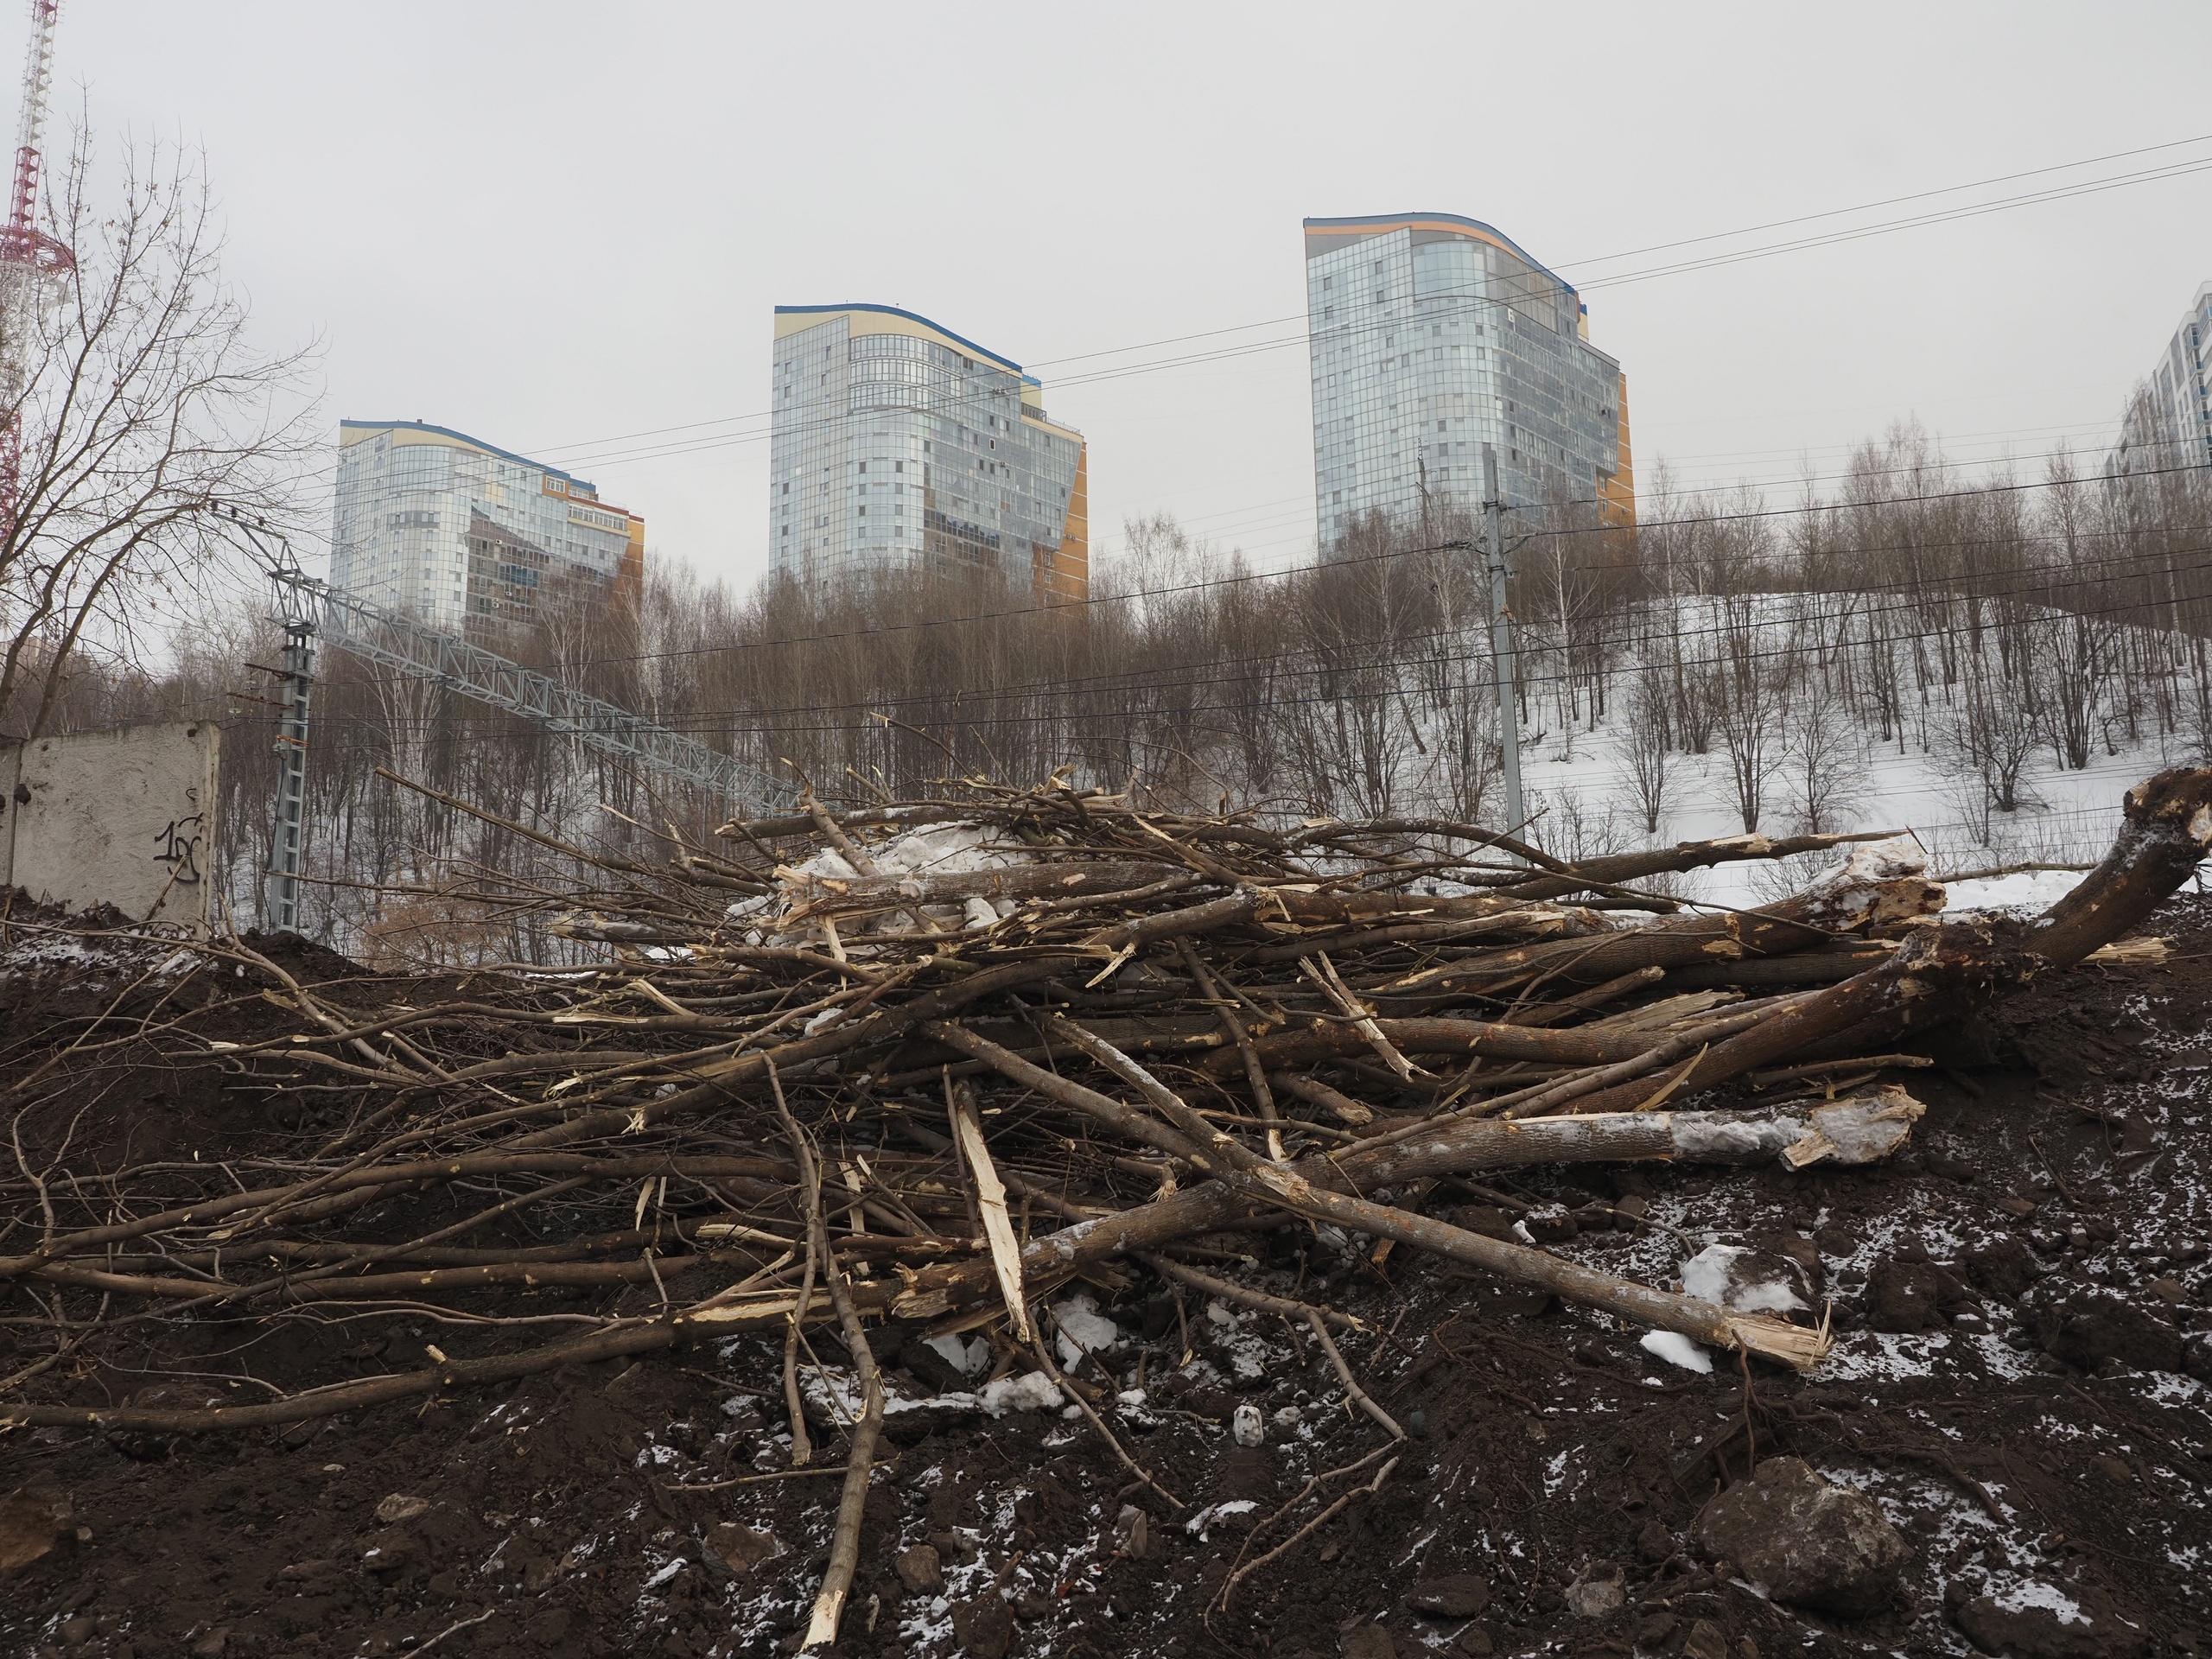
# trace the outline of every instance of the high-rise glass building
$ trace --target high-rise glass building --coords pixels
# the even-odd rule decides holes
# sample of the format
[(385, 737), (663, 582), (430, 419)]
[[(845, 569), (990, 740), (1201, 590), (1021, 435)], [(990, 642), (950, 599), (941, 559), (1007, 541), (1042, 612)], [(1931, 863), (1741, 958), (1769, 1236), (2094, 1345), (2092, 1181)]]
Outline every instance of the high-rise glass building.
[(1042, 385), (1012, 360), (908, 311), (874, 304), (777, 307), (773, 352), (770, 531), (773, 571), (818, 591), (874, 573), (931, 568), (994, 570), (1044, 599), (1082, 600), (1088, 589), (1087, 449), (1082, 435), (1045, 415)]
[(1317, 498), (1323, 543), (1334, 543), (1359, 517), (1376, 511), (1408, 524), (1420, 519), (1423, 473), (1433, 501), (1471, 507), (1484, 501), (1483, 447), (1494, 446), (1503, 501), (1520, 507), (1592, 502), (1599, 522), (1633, 523), (1634, 493), (1625, 380), (1616, 360), (1589, 344), (1586, 312), (1574, 289), (1491, 226), (1459, 215), (1432, 213), (1305, 219), (1304, 223)]
[(2212, 282), (2200, 287), (2190, 307), (2145, 382), (2144, 395), (2131, 410), (2124, 430), (2124, 451), (2127, 469), (2139, 472), (2212, 464)]
[(446, 428), (419, 422), (340, 422), (330, 583), (372, 602), (454, 632), (487, 636), (536, 616), (549, 594), (564, 588), (583, 594), (615, 583), (632, 589), (643, 583), (645, 527), (639, 515), (601, 500), (592, 483)]

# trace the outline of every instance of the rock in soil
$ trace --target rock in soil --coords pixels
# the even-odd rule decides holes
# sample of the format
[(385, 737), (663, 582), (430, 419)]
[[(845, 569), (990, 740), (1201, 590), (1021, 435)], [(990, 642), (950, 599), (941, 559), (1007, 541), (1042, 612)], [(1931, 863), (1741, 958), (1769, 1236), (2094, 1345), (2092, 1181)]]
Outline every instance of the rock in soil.
[(956, 1605), (952, 1610), (954, 1630), (961, 1651), (975, 1659), (1003, 1659), (1012, 1648), (1016, 1635), (1013, 1611), (995, 1591), (987, 1591)]
[(2116, 1295), (2097, 1291), (2081, 1291), (2038, 1317), (2037, 1335), (2044, 1351), (2068, 1364), (2088, 1371), (2107, 1359), (2115, 1359), (2139, 1370), (2179, 1371), (2183, 1351), (2181, 1334), (2171, 1325)]
[(2022, 1295), (2041, 1274), (2041, 1268), (2027, 1245), (2017, 1237), (2004, 1237), (1968, 1252), (1963, 1261), (1969, 1283), (1982, 1292), (2012, 1300)]
[(943, 1573), (939, 1552), (932, 1546), (925, 1543), (912, 1547), (902, 1551), (896, 1559), (895, 1568), (899, 1579), (909, 1592), (918, 1594), (934, 1594), (943, 1586)]
[(1944, 1328), (1943, 1305), (1952, 1295), (1942, 1271), (1929, 1262), (1892, 1260), (1878, 1264), (1868, 1277), (1866, 1301), (1866, 1325), (1876, 1331), (1903, 1333), (1934, 1332)]
[(1567, 1587), (1564, 1593), (1568, 1611), (1580, 1618), (1599, 1619), (1610, 1617), (1625, 1605), (1624, 1577), (1619, 1566), (1592, 1567)]
[(1478, 1615), (1489, 1605), (1492, 1590), (1488, 1580), (1478, 1575), (1463, 1573), (1438, 1576), (1418, 1581), (1408, 1593), (1408, 1605), (1417, 1612), (1443, 1619), (1463, 1619)]
[(734, 1576), (742, 1578), (764, 1562), (778, 1558), (787, 1553), (785, 1544), (771, 1533), (731, 1522), (721, 1522), (706, 1535), (706, 1550)]
[(1955, 1580), (1946, 1596), (1948, 1608), (1956, 1626), (1983, 1652), (2009, 1659), (2132, 1659), (2145, 1651), (2145, 1632), (2123, 1620), (2101, 1598), (2088, 1593), (2080, 1597), (2043, 1583), (2029, 1581), (1997, 1592), (1972, 1593), (1966, 1584)]
[(67, 1499), (59, 1494), (25, 1489), (0, 1499), (0, 1575), (16, 1571), (47, 1555), (72, 1529), (72, 1508)]
[(1696, 1536), (1707, 1556), (1732, 1562), (1744, 1577), (1764, 1586), (1778, 1601), (1845, 1616), (1864, 1616), (1878, 1611), (1895, 1599), (1910, 1548), (1871, 1497), (1829, 1484), (1799, 1458), (1771, 1458), (1760, 1462), (1751, 1478), (1733, 1485), (1708, 1502), (1697, 1520)]

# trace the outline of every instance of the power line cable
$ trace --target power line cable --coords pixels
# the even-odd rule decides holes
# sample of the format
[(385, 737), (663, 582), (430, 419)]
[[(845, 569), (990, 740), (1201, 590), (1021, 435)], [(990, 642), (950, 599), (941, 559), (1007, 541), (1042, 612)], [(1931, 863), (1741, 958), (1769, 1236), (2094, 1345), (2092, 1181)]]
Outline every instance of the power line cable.
[[(2208, 133), (1862, 203), (1566, 262), (1560, 270), (1627, 258), (1894, 206), (2171, 149), (2212, 140), (2212, 133)], [(1301, 321), (1302, 314), (1293, 314), (1224, 327), (1033, 361), (1025, 368), (1037, 370), (1177, 345)], [(589, 454), (608, 446), (637, 439), (772, 416), (773, 410), (762, 410), (666, 427), (644, 429), (572, 443), (543, 447), (548, 454)], [(1584, 283), (1568, 283), (1579, 291)]]
[[(772, 712), (746, 709), (693, 712), (654, 721), (666, 729), (731, 737), (850, 734), (854, 723), (739, 725), (721, 715)], [(1395, 684), (1306, 696), (1271, 695), (1265, 701), (1184, 705), (1171, 711), (1179, 717), (1206, 712), (1257, 712), (1275, 708), (1412, 697), (1418, 693)], [(1038, 725), (1068, 724), (1112, 717), (1114, 711), (1090, 709), (1014, 715), (955, 714), (942, 722), (945, 727), (988, 729)], [(1301, 673), (1397, 672), (1402, 669), (1487, 663), (1487, 650), (1381, 660), (1356, 666), (1325, 665)], [(1776, 647), (1732, 651), (1717, 657), (1675, 658), (1638, 666), (1656, 671), (1735, 665), (1802, 653), (1802, 641)], [(1948, 603), (1988, 603), (2095, 585), (2078, 577), (2061, 581), (2018, 585), (1975, 594), (1944, 593), (1939, 596)], [(1616, 636), (1611, 641), (1579, 641), (1585, 650), (1607, 643), (1620, 645), (1660, 639), (1693, 639), (1770, 627), (1764, 619), (1656, 633)], [(1985, 618), (1958, 624), (1884, 634), (1879, 643), (1891, 646), (1996, 630), (1999, 625)], [(2055, 609), (2056, 620), (2160, 609), (2171, 601), (2152, 595), (2102, 606)], [(1108, 688), (1144, 696), (1232, 682), (1239, 677)], [(1590, 679), (1589, 671), (1571, 670), (1516, 677), (1518, 689)], [(1916, 599), (1905, 604), (1859, 609), (1853, 618), (1871, 623), (1874, 618), (1924, 608), (1925, 601)], [(1495, 678), (1459, 681), (1451, 689), (1455, 696), (1480, 697), (1496, 690)], [(391, 730), (425, 733), (464, 728), (474, 721), (393, 723)], [(2158, 574), (2170, 576), (2212, 569), (2212, 563), (2170, 565)], [(2212, 553), (2212, 543), (2173, 550), (2176, 554)], [(855, 709), (895, 702), (885, 699), (842, 706)], [(962, 694), (948, 692), (935, 700), (957, 703)]]

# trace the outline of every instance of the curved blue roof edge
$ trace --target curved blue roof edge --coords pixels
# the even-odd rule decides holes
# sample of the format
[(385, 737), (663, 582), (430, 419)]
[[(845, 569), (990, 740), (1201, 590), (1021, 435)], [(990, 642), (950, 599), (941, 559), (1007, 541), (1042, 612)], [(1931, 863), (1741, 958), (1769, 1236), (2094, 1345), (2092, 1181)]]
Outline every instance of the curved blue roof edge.
[(779, 305), (772, 308), (776, 315), (862, 312), (896, 316), (929, 327), (1016, 375), (1022, 375), (1021, 365), (921, 315), (898, 307), (867, 302), (841, 304)]
[(557, 467), (532, 459), (448, 427), (416, 421), (368, 421), (342, 417), (339, 423), (341, 431), (350, 428), (372, 430), (399, 429), (427, 432), (452, 438), (505, 460), (524, 465), (595, 493), (597, 486)]
[(1580, 295), (1574, 285), (1529, 254), (1506, 233), (1486, 223), (1465, 215), (1447, 213), (1419, 212), (1408, 213), (1336, 217), (1306, 217), (1302, 222), (1303, 227), (1354, 227), (1364, 226), (1384, 226), (1402, 225), (1409, 220), (1429, 219), (1467, 226), (1497, 239), (1525, 262), (1555, 282), (1570, 293)]

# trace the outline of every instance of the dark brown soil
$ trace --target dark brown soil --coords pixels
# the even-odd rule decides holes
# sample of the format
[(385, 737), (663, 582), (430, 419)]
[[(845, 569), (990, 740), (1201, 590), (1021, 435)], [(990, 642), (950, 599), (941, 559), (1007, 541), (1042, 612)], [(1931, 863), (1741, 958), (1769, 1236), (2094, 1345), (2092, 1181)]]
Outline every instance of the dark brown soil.
[[(1344, 1344), (1356, 1372), (1413, 1436), (1385, 1484), (1217, 1600), (1251, 1531), (1317, 1475), (1379, 1444), (1309, 1338), (1270, 1318), (1104, 1284), (1092, 1292), (1127, 1340), (1090, 1376), (1123, 1444), (1185, 1507), (1139, 1488), (1089, 1426), (1051, 1412), (898, 1428), (868, 1499), (861, 1570), (839, 1652), (876, 1655), (1513, 1654), (1753, 1656), (1974, 1652), (1969, 1630), (2013, 1652), (2177, 1654), (2211, 1651), (2212, 1377), (2212, 903), (2185, 900), (2157, 918), (2169, 963), (2079, 969), (1945, 1046), (1946, 1069), (1905, 1079), (1930, 1109), (1905, 1160), (1878, 1172), (1584, 1169), (1434, 1191), (1426, 1202), (1474, 1224), (1507, 1224), (1522, 1206), (1563, 1205), (1575, 1232), (1554, 1249), (1660, 1282), (1707, 1242), (1755, 1243), (1802, 1258), (1833, 1300), (1839, 1348), (1817, 1376), (1685, 1370), (1648, 1354), (1629, 1328), (1393, 1251), (1382, 1262), (1307, 1232), (1222, 1239), (1246, 1283), (1336, 1303), (1376, 1327)], [(74, 1536), (0, 1581), (0, 1643), (10, 1654), (160, 1655), (766, 1655), (803, 1622), (829, 1540), (836, 1476), (771, 1478), (789, 1466), (775, 1351), (750, 1338), (279, 1431), (177, 1441), (46, 1429), (0, 1433), (0, 1487), (67, 1503)], [(422, 1319), (145, 1321), (24, 1386), (37, 1399), (246, 1402), (280, 1388), (557, 1335), (558, 1325), (474, 1326)], [(1783, 1609), (1691, 1550), (1700, 1506), (1758, 1458), (1786, 1452), (1877, 1497), (1915, 1551), (1893, 1610), (1847, 1623)], [(72, 1058), (23, 1125), (35, 1145), (70, 1121), (93, 1164), (269, 1148), (319, 1109), (111, 1063), (97, 1050)], [(126, 1010), (236, 1000), (219, 1018), (256, 1028), (251, 980), (207, 973), (181, 987), (121, 955), (0, 969), (0, 1076), (20, 1077), (122, 994)], [(14, 1286), (0, 1312), (0, 1375), (53, 1351), (47, 1310)], [(903, 1396), (928, 1397), (945, 1362), (896, 1330), (875, 1337)], [(500, 1313), (603, 1312), (609, 1299), (546, 1290)], [(1240, 1404), (1267, 1419), (1265, 1444), (1239, 1446), (1229, 1426)], [(289, 946), (289, 969), (334, 980), (353, 970)], [(2059, 1600), (2094, 1623), (2003, 1612)]]

